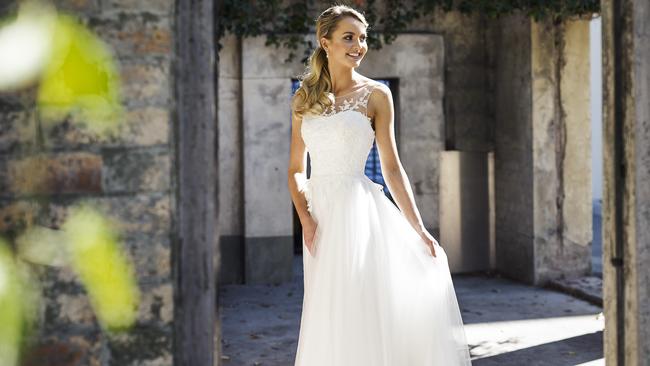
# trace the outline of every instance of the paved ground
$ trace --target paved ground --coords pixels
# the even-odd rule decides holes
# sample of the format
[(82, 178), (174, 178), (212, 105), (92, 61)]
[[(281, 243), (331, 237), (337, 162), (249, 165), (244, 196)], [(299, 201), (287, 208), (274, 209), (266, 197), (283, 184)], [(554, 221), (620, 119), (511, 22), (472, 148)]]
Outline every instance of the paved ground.
[[(462, 313), (474, 366), (501, 365), (552, 366), (573, 365), (604, 365), (602, 346), (604, 323), (601, 307), (556, 291), (523, 285), (503, 278), (485, 275), (454, 275), (453, 279)], [(222, 318), (223, 349), (223, 365), (235, 365), (292, 366), (295, 354), (302, 301), (302, 257), (296, 256), (294, 264), (294, 281), (283, 285), (223, 285), (219, 292), (219, 305)]]

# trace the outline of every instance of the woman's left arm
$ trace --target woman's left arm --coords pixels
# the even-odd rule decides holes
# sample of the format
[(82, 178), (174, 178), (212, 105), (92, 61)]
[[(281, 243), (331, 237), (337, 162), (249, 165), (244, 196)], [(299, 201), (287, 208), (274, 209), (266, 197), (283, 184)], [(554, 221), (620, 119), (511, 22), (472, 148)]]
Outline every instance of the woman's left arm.
[(391, 90), (383, 84), (376, 87), (370, 95), (368, 103), (368, 113), (373, 116), (375, 129), (376, 141), (380, 159), (382, 174), (391, 194), (404, 216), (421, 237), (430, 244), (437, 242), (425, 228), (420, 214), (417, 208), (410, 182), (399, 158), (396, 143), (394, 123), (394, 107)]

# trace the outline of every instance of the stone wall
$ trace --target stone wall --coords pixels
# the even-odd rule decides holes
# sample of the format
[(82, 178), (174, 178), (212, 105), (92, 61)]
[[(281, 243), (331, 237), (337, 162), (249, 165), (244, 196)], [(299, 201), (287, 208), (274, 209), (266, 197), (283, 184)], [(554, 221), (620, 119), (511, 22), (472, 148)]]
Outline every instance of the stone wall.
[(592, 233), (591, 196), (589, 63), (589, 24), (587, 20), (570, 20), (556, 26), (547, 22), (535, 22), (518, 14), (501, 19), (496, 61), (496, 138), (495, 161), (497, 268), (512, 277), (539, 285), (552, 278), (589, 274)]
[[(39, 224), (58, 229), (71, 205), (84, 199), (95, 204), (117, 222), (127, 250), (137, 269), (137, 282), (142, 294), (136, 326), (131, 333), (110, 337), (101, 332), (81, 283), (71, 269), (35, 266), (43, 281), (45, 300), (42, 311), (42, 330), (36, 347), (31, 354), (30, 364), (41, 365), (56, 359), (66, 364), (85, 365), (163, 365), (172, 363), (173, 283), (172, 279), (170, 238), (174, 205), (173, 187), (172, 115), (172, 73), (174, 0), (161, 0), (142, 2), (126, 0), (97, 1), (93, 0), (77, 1), (60, 0), (55, 3), (62, 10), (67, 10), (76, 15), (112, 47), (121, 67), (124, 102), (127, 111), (125, 127), (114, 137), (96, 135), (65, 120), (55, 124), (43, 124), (34, 110), (34, 90), (25, 91), (19, 95), (7, 94), (0, 97), (0, 163), (3, 172), (0, 176), (0, 214), (3, 232), (10, 232), (31, 216)], [(37, 160), (47, 166), (48, 185), (38, 191), (29, 191), (21, 181), (25, 167)]]

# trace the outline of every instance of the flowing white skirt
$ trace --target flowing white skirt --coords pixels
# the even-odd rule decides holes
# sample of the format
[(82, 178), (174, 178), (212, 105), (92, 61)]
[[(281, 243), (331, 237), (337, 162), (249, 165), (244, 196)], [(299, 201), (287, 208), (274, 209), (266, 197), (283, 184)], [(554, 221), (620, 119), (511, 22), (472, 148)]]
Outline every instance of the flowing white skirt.
[(373, 182), (364, 175), (313, 175), (306, 182), (304, 187), (309, 207), (318, 225), (315, 238), (315, 251), (313, 257), (303, 242), (304, 294), (297, 354), (295, 366), (444, 366), (471, 365), (463, 324), (444, 249), (440, 246), (434, 246), (437, 257), (433, 257), (422, 240), (399, 210), (382, 192), (382, 186)]

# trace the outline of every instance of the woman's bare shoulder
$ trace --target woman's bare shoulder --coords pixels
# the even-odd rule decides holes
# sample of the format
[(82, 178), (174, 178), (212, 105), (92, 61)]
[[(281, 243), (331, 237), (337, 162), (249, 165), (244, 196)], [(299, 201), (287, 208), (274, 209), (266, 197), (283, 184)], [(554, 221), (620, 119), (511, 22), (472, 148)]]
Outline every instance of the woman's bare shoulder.
[(391, 91), (389, 87), (383, 83), (375, 81), (374, 80), (370, 86), (371, 90), (369, 97), (368, 104), (382, 103), (392, 100), (392, 95)]
[(389, 87), (385, 84), (384, 83), (373, 80), (372, 80), (370, 84), (370, 86), (372, 89), (372, 93), (377, 93), (384, 96), (391, 96), (391, 92)]
[[(392, 95), (389, 87), (380, 82), (374, 81), (371, 87), (371, 91), (368, 97), (367, 106), (367, 111), (370, 118), (374, 120), (378, 113), (384, 113), (388, 112), (391, 108), (392, 102)], [(381, 109), (385, 112), (380, 112)]]

